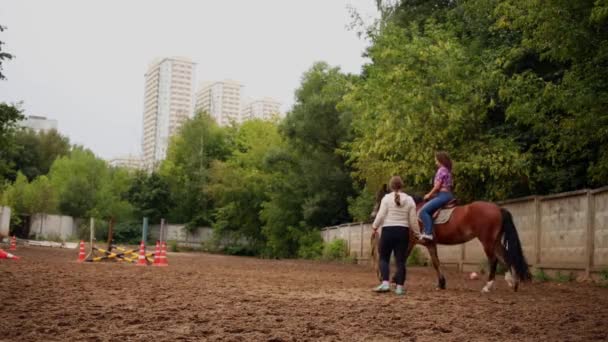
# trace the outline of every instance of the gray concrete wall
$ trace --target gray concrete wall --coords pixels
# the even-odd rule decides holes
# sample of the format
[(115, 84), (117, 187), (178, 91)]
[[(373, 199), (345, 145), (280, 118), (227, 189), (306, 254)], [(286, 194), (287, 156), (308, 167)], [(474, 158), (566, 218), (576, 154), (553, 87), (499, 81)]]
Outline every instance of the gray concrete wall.
[(34, 236), (40, 239), (53, 238), (58, 237), (63, 240), (75, 237), (78, 235), (78, 222), (73, 217), (69, 216), (42, 214), (37, 214), (32, 217), (30, 224), (30, 236)]
[[(194, 232), (190, 233), (184, 229), (185, 225), (173, 224), (168, 224), (166, 227), (166, 240), (168, 241), (172, 240), (177, 241), (179, 245), (186, 245), (192, 247), (200, 247), (203, 242), (210, 241), (213, 237), (213, 232), (212, 228), (206, 227), (197, 228)], [(158, 240), (160, 236), (160, 225), (150, 225), (150, 237), (154, 240)]]
[(1, 238), (9, 236), (10, 230), (10, 225), (11, 209), (10, 207), (0, 206), (0, 240)]

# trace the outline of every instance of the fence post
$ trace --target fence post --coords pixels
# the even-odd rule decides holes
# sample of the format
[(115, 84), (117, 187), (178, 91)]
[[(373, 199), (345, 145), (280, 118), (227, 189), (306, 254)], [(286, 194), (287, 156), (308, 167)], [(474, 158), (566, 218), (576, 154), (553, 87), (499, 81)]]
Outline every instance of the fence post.
[(362, 221), (360, 224), (360, 252), (359, 259), (362, 259), (363, 257), (363, 248), (364, 230), (364, 225)]
[(535, 204), (535, 230), (536, 234), (535, 243), (535, 264), (540, 266), (541, 262), (541, 239), (542, 235), (541, 224), (541, 199), (539, 196), (535, 196), (534, 200)]
[(348, 249), (349, 257), (350, 257), (352, 253), (352, 248), (351, 242), (352, 244), (351, 236), (352, 226), (350, 223), (348, 226)]
[(587, 208), (588, 206), (587, 215), (587, 231), (586, 252), (586, 260), (585, 275), (588, 279), (590, 277), (594, 262), (594, 250), (595, 228), (595, 204), (594, 197), (589, 190), (586, 195), (587, 195)]
[(465, 253), (466, 253), (465, 248), (465, 243), (461, 244), (461, 251), (459, 259), (458, 268), (460, 272), (463, 272), (464, 270)]

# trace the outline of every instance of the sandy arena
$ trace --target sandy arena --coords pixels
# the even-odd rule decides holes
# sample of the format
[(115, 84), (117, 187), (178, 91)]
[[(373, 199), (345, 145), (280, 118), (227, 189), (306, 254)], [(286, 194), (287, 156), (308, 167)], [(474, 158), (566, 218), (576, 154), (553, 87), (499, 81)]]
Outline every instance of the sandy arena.
[(604, 341), (608, 339), (608, 289), (586, 284), (524, 284), (519, 293), (513, 294), (501, 278), (494, 293), (481, 295), (484, 280), (469, 281), (464, 274), (448, 272), (448, 290), (434, 291), (434, 274), (431, 268), (410, 268), (408, 275), (408, 294), (400, 299), (392, 294), (376, 295), (369, 290), (377, 283), (369, 267), (285, 260), (277, 261), (199, 254), (169, 254), (169, 268), (143, 267), (114, 263), (76, 264), (77, 251), (20, 246), (16, 254), (23, 258), (17, 262), (0, 259), (0, 311), (0, 341), (345, 341)]

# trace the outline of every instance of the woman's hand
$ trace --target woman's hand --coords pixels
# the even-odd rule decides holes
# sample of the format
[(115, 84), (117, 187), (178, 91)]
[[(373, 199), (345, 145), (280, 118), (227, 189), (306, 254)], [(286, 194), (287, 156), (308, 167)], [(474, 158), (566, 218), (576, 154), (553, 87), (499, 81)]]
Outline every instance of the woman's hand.
[(426, 193), (428, 194), (425, 194), (423, 199), (425, 200), (423, 201), (428, 201), (430, 199), (432, 195), (430, 193)]

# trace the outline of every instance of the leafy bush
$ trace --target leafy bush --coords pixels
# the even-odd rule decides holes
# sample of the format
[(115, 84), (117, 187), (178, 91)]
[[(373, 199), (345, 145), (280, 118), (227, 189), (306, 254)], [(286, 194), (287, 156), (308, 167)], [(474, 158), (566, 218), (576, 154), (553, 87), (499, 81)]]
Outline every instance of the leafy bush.
[(408, 258), (407, 263), (408, 266), (426, 266), (428, 263), (428, 261), (421, 251), (420, 248), (415, 247)]
[[(141, 222), (135, 221), (129, 221), (116, 224), (113, 229), (113, 240), (117, 243), (134, 244), (138, 244), (141, 242), (142, 232)], [(107, 232), (106, 237), (107, 239)]]
[(305, 233), (299, 238), (299, 242), (298, 257), (305, 259), (316, 259), (320, 258), (323, 254), (324, 248), (324, 242), (318, 230), (314, 230)]
[(169, 250), (172, 252), (179, 252), (179, 248), (176, 240), (172, 240), (168, 241), (169, 246)]
[(348, 256), (348, 246), (346, 241), (342, 239), (337, 239), (327, 244), (325, 244), (323, 252), (323, 259), (328, 260), (345, 260)]
[(603, 269), (600, 273), (600, 285), (604, 287), (608, 287), (608, 269)]
[(253, 256), (257, 255), (257, 251), (253, 248), (252, 247), (241, 244), (230, 244), (225, 246), (222, 250), (222, 252), (229, 255), (246, 256)]

